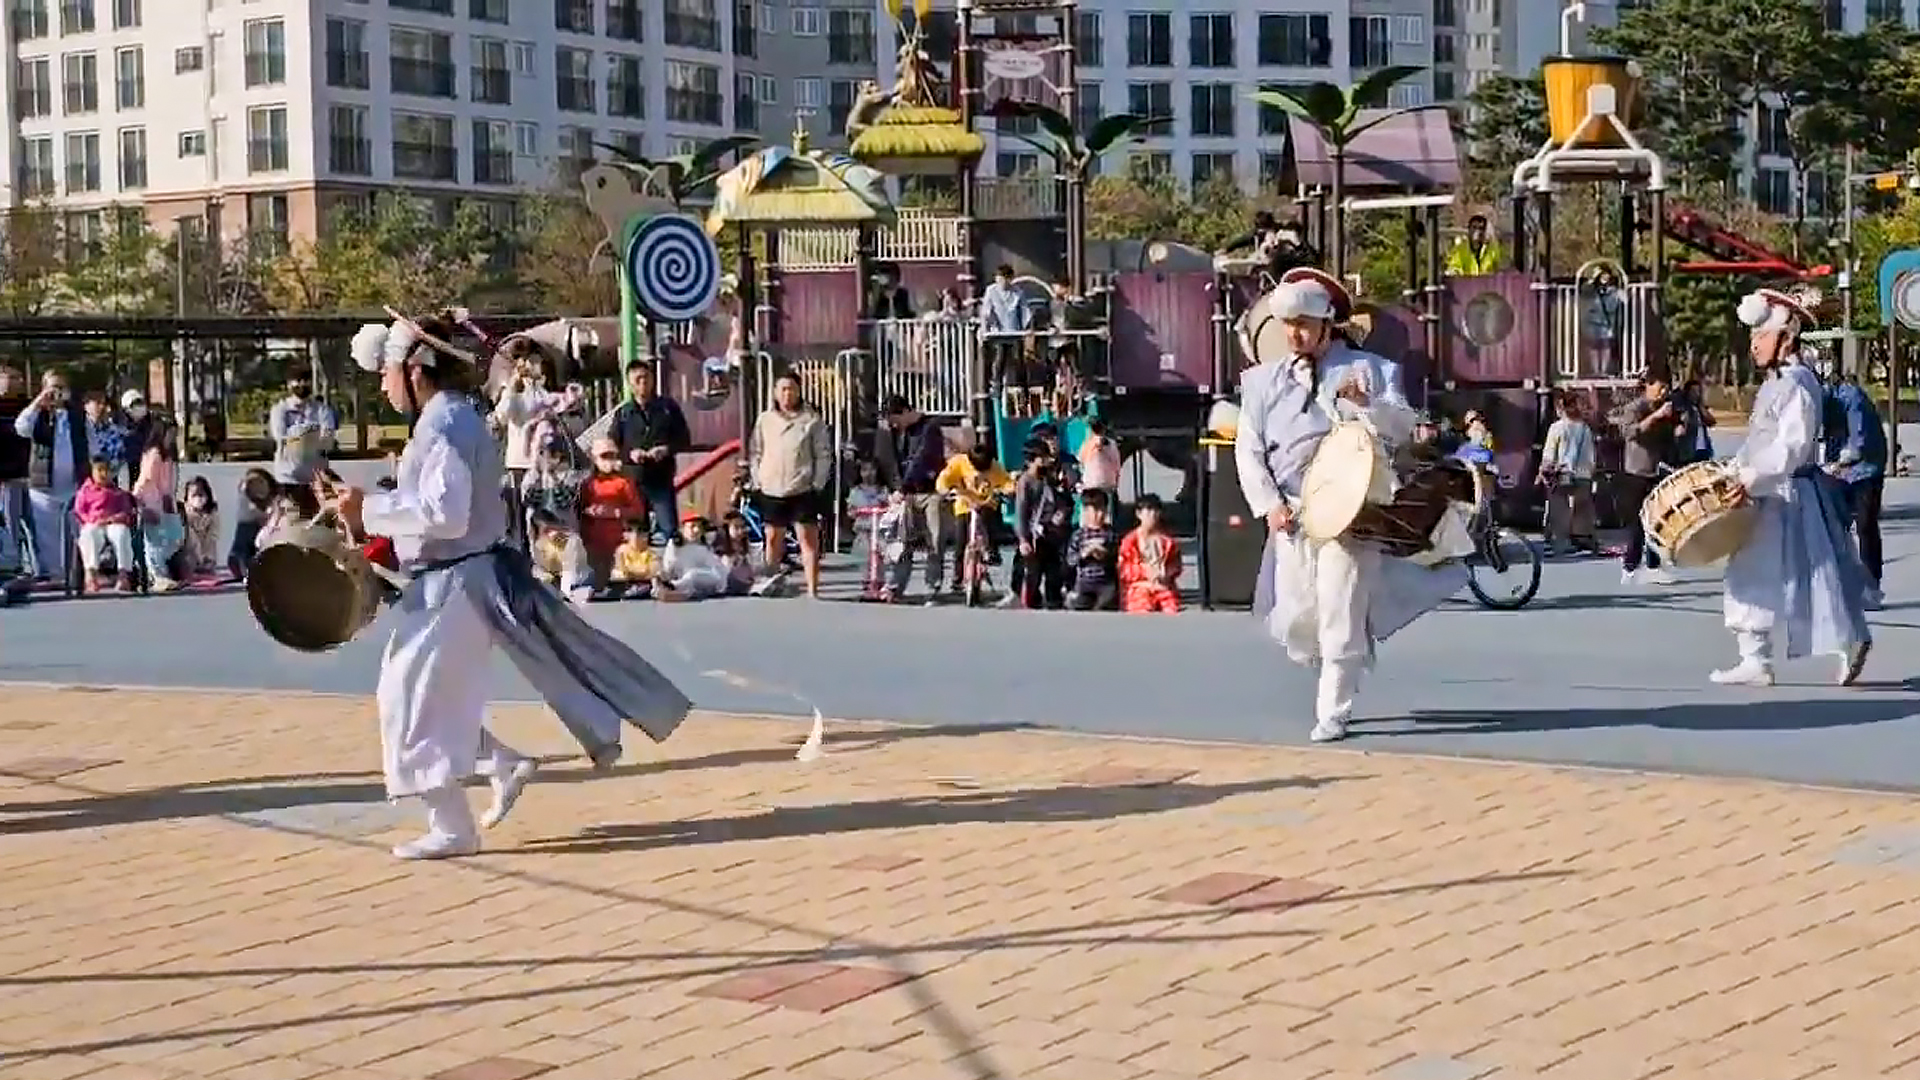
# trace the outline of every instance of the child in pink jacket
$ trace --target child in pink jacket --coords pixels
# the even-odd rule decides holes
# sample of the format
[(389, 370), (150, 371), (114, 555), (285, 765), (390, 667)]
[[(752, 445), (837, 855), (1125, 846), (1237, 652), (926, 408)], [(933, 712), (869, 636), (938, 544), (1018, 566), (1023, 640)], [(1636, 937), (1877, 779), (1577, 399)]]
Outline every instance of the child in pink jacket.
[(114, 552), (118, 592), (129, 592), (132, 587), (133, 554), (132, 529), (138, 512), (136, 502), (130, 493), (118, 487), (115, 466), (105, 458), (95, 458), (91, 464), (91, 477), (79, 488), (73, 508), (80, 523), (79, 553), (85, 572), (85, 588), (88, 593), (100, 592), (100, 567), (109, 544)]

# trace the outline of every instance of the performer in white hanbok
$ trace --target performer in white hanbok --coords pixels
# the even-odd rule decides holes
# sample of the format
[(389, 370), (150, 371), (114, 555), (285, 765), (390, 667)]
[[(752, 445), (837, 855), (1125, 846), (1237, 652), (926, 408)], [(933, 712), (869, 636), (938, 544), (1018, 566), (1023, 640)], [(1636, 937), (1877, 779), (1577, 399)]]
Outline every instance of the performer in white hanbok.
[(1356, 540), (1312, 541), (1297, 533), (1294, 520), (1307, 467), (1339, 416), (1364, 417), (1390, 448), (1407, 441), (1417, 420), (1399, 382), (1398, 365), (1355, 347), (1340, 326), (1351, 318), (1352, 298), (1334, 279), (1320, 271), (1302, 268), (1286, 272), (1277, 288), (1255, 304), (1240, 322), (1241, 345), (1256, 364), (1242, 374), (1240, 416), (1235, 438), (1237, 473), (1250, 509), (1268, 522), (1269, 537), (1255, 594), (1254, 610), (1296, 663), (1320, 666), (1313, 741), (1344, 738), (1361, 677), (1373, 662), (1375, 646), (1462, 588), (1468, 579), (1463, 565), (1452, 561), (1431, 567), (1387, 555), (1375, 544)]
[(498, 643), (600, 767), (617, 761), (622, 720), (632, 721), (657, 741), (668, 737), (691, 708), (688, 699), (663, 676), (619, 642), (588, 625), (549, 589), (535, 582), (526, 553), (507, 544), (500, 449), (466, 387), (471, 357), (447, 342), (454, 329), (443, 317), (416, 323), (398, 316), (392, 327), (368, 326), (354, 339), (354, 358), (364, 369), (380, 372), (389, 403), (414, 417), (414, 431), (399, 461), (394, 491), (372, 494), (344, 486), (327, 489), (328, 503), (355, 534), (370, 532), (392, 538), (401, 565), (415, 577), (398, 599), (376, 694), (380, 718), (386, 787), (390, 798), (419, 797), (427, 808), (428, 832), (394, 851), (403, 860), (468, 855), (479, 848), (478, 829), (460, 784), (479, 772), (496, 785), (489, 825), (505, 816), (531, 773), (531, 763), (489, 736), (482, 726), (491, 646)]
[(1740, 659), (1735, 666), (1711, 674), (1715, 683), (1765, 686), (1774, 683), (1773, 661), (1815, 655), (1839, 656), (1838, 683), (1849, 686), (1861, 673), (1871, 642), (1864, 609), (1871, 582), (1849, 534), (1838, 482), (1818, 468), (1816, 455), (1821, 435), (1824, 393), (1819, 376), (1800, 363), (1799, 334), (1814, 321), (1804, 304), (1785, 294), (1764, 288), (1742, 299), (1737, 312), (1750, 329), (1752, 357), (1759, 368), (1772, 372), (1756, 396), (1746, 440), (1733, 460), (1739, 483), (1758, 507), (1757, 523), (1749, 542), (1727, 562), (1725, 582), (1725, 623), (1736, 635)]

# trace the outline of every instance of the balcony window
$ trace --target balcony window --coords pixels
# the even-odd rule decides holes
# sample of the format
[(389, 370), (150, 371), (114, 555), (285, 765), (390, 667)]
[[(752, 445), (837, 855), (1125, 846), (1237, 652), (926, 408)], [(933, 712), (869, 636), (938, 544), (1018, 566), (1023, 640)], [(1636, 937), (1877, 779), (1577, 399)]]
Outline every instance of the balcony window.
[(558, 30), (590, 35), (595, 33), (594, 7), (593, 0), (554, 0), (555, 10), (555, 25)]
[(636, 0), (606, 0), (606, 37), (638, 43), (644, 41), (645, 11)]
[(1075, 127), (1082, 132), (1091, 131), (1093, 127), (1104, 114), (1103, 85), (1099, 83), (1084, 83), (1079, 86), (1075, 101)]
[(290, 244), (290, 199), (285, 193), (251, 193), (246, 196), (249, 233), (250, 238), (262, 241), (269, 251), (285, 252)]
[(113, 25), (115, 29), (130, 29), (142, 27), (143, 23), (142, 0), (113, 0)]
[(356, 20), (329, 18), (326, 23), (326, 46), (325, 55), (327, 85), (338, 88), (370, 90), (370, 59), (367, 46), (367, 23)]
[[(859, 83), (852, 80), (834, 80), (829, 84), (828, 91), (829, 106), (828, 113), (829, 131), (836, 136), (843, 133), (852, 108), (859, 91)], [(1004, 126), (997, 130), (1006, 131)]]
[(510, 23), (509, 0), (469, 0), (468, 10), (469, 16), (472, 20), (501, 24)]
[(1325, 15), (1289, 14), (1261, 14), (1258, 25), (1257, 58), (1260, 66), (1313, 67), (1328, 67), (1331, 63), (1330, 19)]
[(139, 109), (145, 107), (144, 56), (142, 48), (136, 46), (117, 50), (115, 55), (116, 67), (116, 105), (121, 110)]
[(394, 27), (390, 36), (390, 76), (393, 93), (440, 98), (455, 98), (455, 67), (451, 59), (452, 40), (449, 35)]
[(1189, 66), (1193, 68), (1230, 68), (1235, 66), (1235, 40), (1232, 14), (1204, 14), (1189, 16)]
[(61, 32), (63, 36), (94, 32), (96, 28), (95, 7), (94, 0), (64, 0), (61, 4)]
[(45, 38), (51, 35), (48, 0), (17, 0), (11, 6), (11, 26), (16, 41), (26, 41)]
[(288, 114), (284, 105), (249, 109), (247, 114), (249, 173), (279, 172), (289, 168)]
[(720, 91), (720, 72), (717, 67), (669, 60), (666, 67), (667, 120), (720, 127), (724, 124), (722, 95)]
[(1391, 63), (1391, 20), (1384, 16), (1356, 16), (1349, 19), (1349, 64), (1356, 70), (1369, 70), (1384, 67)]
[(371, 141), (368, 135), (368, 110), (361, 106), (334, 105), (329, 108), (328, 146), (330, 171), (338, 175), (357, 176), (370, 176), (372, 172), (372, 156)]
[(875, 58), (873, 17), (871, 12), (833, 9), (828, 12), (828, 63), (867, 65), (873, 63)]
[(508, 123), (503, 121), (473, 120), (472, 125), (473, 151), (473, 179), (476, 184), (509, 185), (514, 183), (512, 132)]
[(609, 56), (608, 61), (607, 115), (628, 118), (643, 118), (645, 114), (645, 83), (640, 58), (631, 56)]
[(1087, 67), (1104, 67), (1104, 28), (1100, 13), (1081, 11), (1076, 14), (1075, 48), (1079, 65)]
[(286, 81), (285, 28), (281, 19), (265, 20), (248, 20), (244, 26), (245, 50), (245, 84), (248, 88), (281, 85)]
[(15, 106), (17, 119), (28, 119), (53, 116), (55, 107), (51, 88), (50, 61), (45, 58), (17, 61), (15, 69)]
[[(1436, 27), (1454, 27), (1458, 26), (1457, 0), (1433, 0), (1432, 21)], [(1837, 26), (1829, 29), (1838, 30)]]
[(733, 40), (732, 44), (734, 56), (750, 59), (758, 57), (758, 13), (761, 7), (753, 0), (740, 0), (734, 6)]
[(403, 179), (453, 181), (458, 178), (457, 160), (454, 142), (453, 121), (451, 117), (396, 113), (394, 117), (393, 138), (394, 176)]
[(455, 13), (454, 0), (389, 0), (389, 6), (394, 9), (450, 16)]
[(1165, 13), (1133, 13), (1128, 15), (1128, 64), (1134, 67), (1167, 67), (1172, 65), (1172, 43), (1171, 16)]
[(475, 38), (472, 44), (471, 96), (473, 101), (484, 104), (507, 105), (512, 103), (512, 76), (507, 42), (495, 39)]
[(101, 159), (100, 136), (96, 133), (69, 133), (65, 139), (66, 162), (65, 193), (71, 195), (98, 192), (101, 187)]
[(1128, 88), (1128, 111), (1138, 115), (1164, 118), (1149, 128), (1144, 134), (1152, 136), (1172, 135), (1173, 116), (1171, 84), (1166, 82), (1131, 83)]
[(556, 50), (556, 82), (558, 107), (563, 111), (592, 113), (597, 111), (595, 88), (592, 76), (592, 53), (584, 50), (561, 47)]
[(52, 137), (38, 137), (20, 140), (17, 182), (22, 195), (29, 198), (45, 198), (56, 194), (57, 186), (54, 147)]
[(1234, 88), (1231, 84), (1217, 83), (1196, 83), (1190, 87), (1191, 132), (1195, 136), (1218, 137), (1232, 137), (1235, 133), (1235, 99)]
[(710, 4), (703, 10), (690, 3), (681, 5), (671, 3), (666, 9), (664, 19), (664, 38), (667, 45), (714, 52), (721, 51), (719, 20)]
[(1193, 187), (1198, 188), (1215, 181), (1233, 182), (1235, 166), (1233, 153), (1217, 152), (1194, 153), (1191, 160), (1190, 182)]
[(118, 137), (118, 174), (119, 188), (124, 191), (135, 191), (146, 188), (148, 181), (147, 142), (145, 128), (129, 128), (120, 131)]
[(90, 53), (68, 54), (62, 57), (64, 114), (75, 115), (92, 113), (98, 111), (98, 75), (96, 54)]

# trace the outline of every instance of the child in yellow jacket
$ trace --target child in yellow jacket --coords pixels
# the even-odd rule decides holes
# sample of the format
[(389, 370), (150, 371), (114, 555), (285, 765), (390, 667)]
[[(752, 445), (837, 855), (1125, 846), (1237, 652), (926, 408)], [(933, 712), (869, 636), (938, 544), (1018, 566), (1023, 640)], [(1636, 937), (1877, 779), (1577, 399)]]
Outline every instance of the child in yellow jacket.
[(935, 492), (954, 501), (956, 515), (960, 518), (964, 536), (969, 534), (973, 523), (971, 515), (980, 513), (981, 537), (990, 558), (996, 553), (993, 540), (995, 527), (1000, 521), (999, 504), (1001, 497), (1012, 494), (1015, 489), (1015, 480), (984, 446), (976, 446), (967, 453), (950, 458), (935, 481)]

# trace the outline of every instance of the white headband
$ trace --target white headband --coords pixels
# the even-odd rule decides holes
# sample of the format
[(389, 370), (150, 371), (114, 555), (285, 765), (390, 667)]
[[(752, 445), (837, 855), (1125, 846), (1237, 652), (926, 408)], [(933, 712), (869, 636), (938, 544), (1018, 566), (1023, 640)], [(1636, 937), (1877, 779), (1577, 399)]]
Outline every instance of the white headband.
[(1303, 280), (1278, 285), (1269, 296), (1268, 305), (1271, 316), (1284, 320), (1308, 318), (1330, 321), (1335, 317), (1335, 306), (1331, 295), (1322, 284), (1309, 280)]

